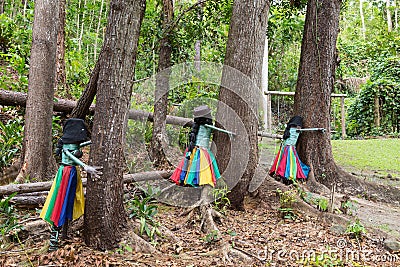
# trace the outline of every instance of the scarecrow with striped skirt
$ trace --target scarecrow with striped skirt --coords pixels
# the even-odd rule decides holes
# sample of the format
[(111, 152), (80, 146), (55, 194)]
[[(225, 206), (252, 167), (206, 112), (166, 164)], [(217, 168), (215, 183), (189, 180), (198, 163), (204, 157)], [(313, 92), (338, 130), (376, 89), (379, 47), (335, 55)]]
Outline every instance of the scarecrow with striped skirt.
[(40, 217), (51, 224), (51, 233), (49, 251), (53, 251), (58, 249), (58, 242), (59, 236), (62, 226), (67, 225), (68, 220), (75, 220), (84, 214), (84, 195), (80, 172), (77, 166), (81, 166), (85, 171), (94, 175), (99, 175), (98, 167), (93, 167), (85, 164), (78, 159), (83, 155), (81, 148), (92, 143), (88, 139), (89, 130), (83, 120), (75, 118), (71, 118), (66, 121), (63, 130), (63, 135), (58, 142), (56, 152), (57, 155), (61, 156), (61, 163), (40, 215)]
[(270, 169), (269, 174), (274, 177), (286, 184), (291, 184), (299, 180), (304, 181), (307, 179), (310, 167), (303, 163), (300, 159), (296, 150), (296, 146), (298, 138), (301, 132), (308, 131), (320, 131), (325, 132), (325, 128), (308, 128), (302, 129), (303, 125), (303, 118), (299, 116), (293, 116), (289, 121), (285, 129), (282, 142), (280, 148)]
[(184, 157), (180, 162), (178, 166), (175, 170), (170, 179), (178, 185), (185, 186), (191, 186), (195, 187), (207, 185), (214, 187), (221, 176), (217, 164), (215, 157), (210, 149), (210, 140), (212, 131), (215, 130), (229, 134), (230, 136), (234, 135), (233, 133), (214, 126), (210, 108), (205, 104), (194, 109), (194, 123), (191, 131), (189, 135), (189, 144), (184, 153)]

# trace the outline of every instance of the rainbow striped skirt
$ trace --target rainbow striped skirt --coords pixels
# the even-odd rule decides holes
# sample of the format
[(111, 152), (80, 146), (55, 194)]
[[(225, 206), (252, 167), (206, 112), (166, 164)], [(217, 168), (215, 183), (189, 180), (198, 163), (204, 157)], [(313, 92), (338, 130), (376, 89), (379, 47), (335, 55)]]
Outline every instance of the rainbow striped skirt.
[(306, 179), (309, 173), (310, 167), (305, 164), (301, 161), (295, 148), (295, 146), (291, 145), (282, 146), (282, 144), (270, 169), (269, 174), (273, 176), (274, 175), (290, 180), (294, 181), (297, 179)]
[(63, 225), (67, 219), (72, 220), (79, 218), (84, 212), (84, 195), (80, 172), (75, 166), (67, 166), (61, 165), (59, 168), (40, 215), (41, 218), (50, 223), (58, 227)]
[(170, 179), (177, 184), (182, 186), (187, 185), (191, 186), (196, 187), (208, 184), (214, 187), (216, 185), (216, 181), (220, 178), (220, 174), (215, 157), (212, 152), (208, 148), (200, 147), (196, 146), (193, 150), (189, 157), (186, 149), (185, 154), (184, 152), (185, 157), (181, 160), (178, 166), (175, 170)]

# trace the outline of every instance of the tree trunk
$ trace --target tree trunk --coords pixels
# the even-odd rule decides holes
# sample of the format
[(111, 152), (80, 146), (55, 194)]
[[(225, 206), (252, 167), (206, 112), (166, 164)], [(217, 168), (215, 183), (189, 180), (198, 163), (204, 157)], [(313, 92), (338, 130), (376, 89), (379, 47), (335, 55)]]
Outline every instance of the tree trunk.
[(380, 118), (381, 118), (380, 114), (379, 91), (378, 91), (374, 97), (374, 126), (377, 128), (381, 127), (380, 126)]
[(4, 0), (0, 0), (0, 14), (3, 14), (4, 12)]
[(57, 1), (39, 0), (35, 2), (34, 22), (32, 36), (32, 44), (30, 62), (28, 93), (26, 105), (24, 141), (24, 146), (22, 158), (24, 158), (22, 168), (17, 179), (18, 181), (22, 181), (29, 176), (29, 180), (40, 179), (51, 179), (55, 171), (55, 161), (52, 155), (52, 115), (56, 68), (57, 35), (59, 14), (58, 13), (59, 6)]
[(362, 24), (361, 32), (362, 32), (363, 39), (367, 38), (366, 37), (366, 29), (364, 16), (363, 5), (363, 1), (365, 0), (359, 0), (359, 6), (360, 16)]
[(173, 19), (173, 4), (172, 0), (163, 0), (163, 23), (164, 35), (161, 40), (160, 47), (160, 52), (158, 66), (158, 72), (156, 76), (156, 87), (155, 92), (153, 133), (152, 134), (151, 150), (153, 165), (160, 168), (172, 166), (172, 165), (168, 160), (165, 154), (163, 147), (165, 147), (165, 140), (166, 136), (165, 131), (168, 101), (169, 85), (171, 58), (172, 48), (170, 35), (172, 33), (168, 31), (169, 25)]
[(229, 137), (223, 133), (216, 132), (214, 138), (218, 148), (217, 159), (222, 175), (232, 192), (228, 194), (232, 207), (239, 210), (243, 209), (243, 201), (248, 189), (249, 183), (255, 171), (258, 161), (258, 147), (257, 143), (258, 121), (258, 106), (261, 95), (261, 80), (262, 62), (269, 7), (269, 1), (234, 0), (233, 10), (228, 38), (220, 91), (216, 122), (219, 127), (227, 129), (237, 134), (230, 143)]
[(314, 175), (316, 180), (330, 187), (331, 183), (335, 181), (337, 171), (337, 167), (333, 158), (330, 140), (330, 128), (331, 94), (333, 90), (337, 56), (336, 51), (336, 43), (339, 27), (340, 0), (309, 0), (307, 7), (306, 19), (304, 29), (299, 70), (294, 102), (294, 115), (301, 115), (304, 119), (304, 128), (314, 127), (323, 128), (327, 130), (325, 134), (321, 132), (305, 132), (300, 135), (298, 147), (298, 152), (301, 160), (313, 167)]
[(398, 27), (398, 9), (396, 0), (394, 0), (394, 3), (393, 4), (395, 8), (394, 14), (395, 20), (395, 28), (397, 31)]
[(93, 142), (90, 153), (90, 166), (103, 166), (103, 174), (95, 178), (88, 174), (84, 226), (84, 236), (86, 244), (101, 250), (115, 248), (123, 233), (123, 229), (126, 223), (126, 215), (123, 203), (124, 139), (133, 81), (138, 39), (141, 24), (145, 8), (145, 0), (111, 0), (106, 36), (102, 47), (104, 59), (99, 67), (99, 76), (97, 84), (97, 100), (92, 137)]
[(386, 0), (386, 4), (387, 18), (388, 32), (391, 32), (393, 28), (391, 13), (391, 9), (390, 11), (391, 5), (390, 0)]
[(84, 91), (73, 109), (71, 113), (71, 117), (75, 118), (79, 118), (84, 120), (87, 115), (90, 114), (90, 109), (97, 92), (97, 86), (99, 74), (100, 65), (102, 64), (102, 53), (100, 52), (99, 58), (91, 74), (89, 82), (86, 86), (85, 90)]
[(65, 91), (66, 98), (71, 98), (70, 91), (69, 93), (69, 88), (66, 82), (65, 61), (65, 29), (66, 15), (65, 11), (66, 5), (66, 0), (59, 0), (59, 23), (57, 39), (57, 58), (56, 81), (56, 87), (58, 92), (61, 93)]

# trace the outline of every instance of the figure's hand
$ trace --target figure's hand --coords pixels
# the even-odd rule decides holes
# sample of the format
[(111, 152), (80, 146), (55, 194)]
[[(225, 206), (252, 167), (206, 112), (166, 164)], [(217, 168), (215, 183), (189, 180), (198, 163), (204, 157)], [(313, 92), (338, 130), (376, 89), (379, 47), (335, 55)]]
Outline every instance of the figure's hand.
[(85, 165), (84, 168), (84, 170), (88, 173), (93, 174), (91, 175), (97, 176), (102, 175), (101, 169), (104, 167), (96, 166)]

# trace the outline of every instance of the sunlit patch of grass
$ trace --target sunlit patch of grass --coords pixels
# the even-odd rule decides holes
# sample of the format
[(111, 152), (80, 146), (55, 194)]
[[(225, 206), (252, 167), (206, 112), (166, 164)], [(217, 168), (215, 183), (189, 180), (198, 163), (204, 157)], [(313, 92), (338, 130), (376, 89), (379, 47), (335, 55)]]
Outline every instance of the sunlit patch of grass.
[(389, 174), (398, 177), (400, 176), (400, 139), (370, 139), (366, 140), (331, 140), (333, 154), (335, 161), (339, 166), (350, 167), (362, 171), (368, 170), (385, 176)]

